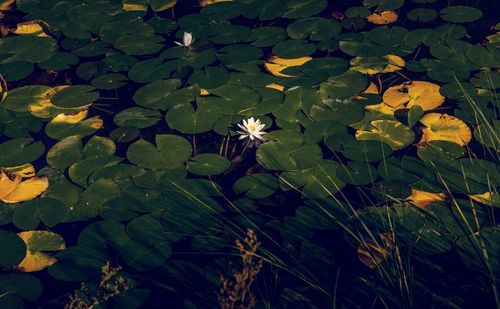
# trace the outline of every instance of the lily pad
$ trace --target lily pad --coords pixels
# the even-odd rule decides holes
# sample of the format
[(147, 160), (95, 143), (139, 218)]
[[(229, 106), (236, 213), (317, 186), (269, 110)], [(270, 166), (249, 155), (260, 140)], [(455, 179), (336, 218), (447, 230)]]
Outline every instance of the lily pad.
[(156, 137), (156, 147), (147, 141), (143, 140), (137, 141), (130, 146), (127, 151), (127, 158), (133, 163), (141, 167), (151, 169), (171, 169), (183, 166), (184, 164), (189, 158), (191, 156), (192, 150), (191, 144), (185, 139), (176, 135), (158, 134)]
[(188, 160), (187, 165), (187, 170), (191, 173), (196, 175), (207, 176), (217, 175), (222, 173), (230, 167), (230, 162), (225, 158), (219, 155), (207, 153), (208, 154), (200, 154), (193, 157)]

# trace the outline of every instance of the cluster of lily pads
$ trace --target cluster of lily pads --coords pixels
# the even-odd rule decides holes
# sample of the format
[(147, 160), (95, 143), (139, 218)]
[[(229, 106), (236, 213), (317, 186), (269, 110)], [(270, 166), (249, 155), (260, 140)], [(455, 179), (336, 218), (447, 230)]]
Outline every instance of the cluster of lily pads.
[(253, 289), (259, 306), (273, 308), (382, 307), (438, 307), (463, 308), (479, 301), (500, 306), (498, 283), (500, 279), (500, 230), (498, 226), (500, 125), (499, 114), (500, 23), (486, 38), (468, 36), (467, 24), (479, 20), (483, 13), (478, 8), (435, 0), (360, 0), (349, 6), (322, 0), (205, 0), (182, 5), (174, 0), (12, 0), (0, 2), (0, 76), (0, 308), (13, 308), (68, 300), (54, 295), (44, 273), (70, 293), (83, 283), (97, 289), (103, 265), (118, 265), (130, 289), (101, 305), (108, 307), (135, 308), (168, 300), (178, 308), (216, 308), (221, 274), (229, 272), (235, 260), (234, 240), (244, 238), (247, 228), (254, 229), (261, 243), (259, 255), (266, 263)]

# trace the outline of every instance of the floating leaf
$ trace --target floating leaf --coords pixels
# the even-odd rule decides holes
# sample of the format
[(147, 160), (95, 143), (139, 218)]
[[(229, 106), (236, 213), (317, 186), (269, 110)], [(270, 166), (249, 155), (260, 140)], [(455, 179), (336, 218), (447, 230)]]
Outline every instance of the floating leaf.
[(286, 59), (275, 56), (271, 56), (264, 65), (265, 67), (272, 75), (280, 77), (294, 77), (280, 72), (290, 67), (300, 66), (313, 59), (310, 57), (302, 57), (298, 58)]
[(443, 193), (434, 193), (422, 191), (414, 189), (412, 189), (412, 194), (405, 199), (406, 202), (421, 208), (425, 208), (431, 204), (433, 203), (440, 202), (444, 202), (445, 200), (446, 195)]
[(423, 129), (423, 136), (419, 143), (420, 144), (432, 141), (448, 141), (463, 146), (469, 143), (472, 137), (471, 129), (461, 120), (453, 116), (446, 114), (430, 113), (423, 116), (420, 121), (426, 128)]
[(139, 107), (134, 107), (125, 109), (116, 114), (113, 120), (116, 125), (121, 126), (135, 127), (140, 129), (145, 128), (152, 126), (160, 121), (162, 116), (160, 112), (156, 110), (152, 110)]
[(297, 189), (303, 186), (302, 191), (304, 197), (309, 198), (323, 198), (330, 197), (341, 190), (345, 185), (343, 181), (337, 176), (337, 172), (341, 168), (339, 163), (331, 160), (323, 160), (316, 166), (311, 168), (298, 171), (293, 171), (283, 172), (280, 176), (280, 182), (281, 186), (284, 190)]
[(436, 11), (432, 9), (422, 8), (417, 8), (409, 11), (407, 14), (408, 19), (412, 21), (421, 22), (428, 22), (434, 20), (438, 15)]
[(192, 173), (196, 175), (209, 176), (220, 174), (222, 173), (230, 167), (230, 162), (226, 158), (216, 154), (206, 153), (208, 154), (200, 154), (193, 157), (187, 162), (187, 170)]
[(56, 259), (44, 252), (49, 251), (59, 251), (65, 249), (65, 243), (63, 238), (58, 234), (46, 231), (26, 231), (17, 234), (25, 242), (27, 249), (26, 256), (17, 266), (18, 269), (24, 272), (34, 272), (42, 270), (52, 265), (58, 261)]
[(422, 107), (418, 105), (414, 105), (409, 109), (408, 116), (408, 125), (411, 129), (414, 126), (417, 121), (421, 118), (424, 113), (424, 111)]
[(255, 199), (261, 199), (269, 196), (273, 194), (279, 185), (277, 179), (271, 175), (267, 174), (254, 174), (245, 176), (237, 180), (233, 185), (233, 189), (237, 194), (245, 192), (245, 197)]
[(189, 158), (191, 156), (192, 150), (191, 144), (185, 139), (176, 135), (158, 134), (156, 137), (156, 147), (150, 143), (144, 140), (140, 140), (132, 144), (127, 151), (127, 158), (133, 163), (141, 167), (152, 169), (171, 169), (183, 166), (183, 165)]
[(5, 203), (16, 203), (30, 200), (37, 197), (45, 191), (48, 187), (49, 183), (47, 177), (34, 177), (22, 180), (20, 176), (16, 176), (12, 179), (6, 174), (2, 171), (0, 175), (0, 200)]
[(19, 138), (15, 139), (12, 139), (4, 143), (0, 144), (0, 166), (6, 167), (19, 166), (34, 161), (40, 157), (45, 151), (45, 145), (41, 142), (36, 142), (31, 138)]
[(408, 127), (397, 121), (389, 120), (376, 120), (369, 123), (374, 127), (369, 130), (356, 130), (356, 138), (359, 140), (371, 140), (380, 141), (386, 143), (391, 146), (393, 150), (401, 149), (411, 144), (415, 138), (413, 131)]
[(9, 268), (15, 266), (23, 260), (26, 254), (26, 246), (22, 239), (19, 236), (12, 232), (0, 230), (0, 246), (2, 249), (2, 253), (0, 256), (0, 266)]
[(59, 114), (46, 125), (45, 129), (46, 135), (54, 139), (61, 140), (69, 136), (78, 135), (82, 136), (86, 136), (92, 134), (98, 130), (103, 126), (103, 120), (98, 116), (87, 119), (85, 119), (88, 113), (88, 110), (84, 110), (76, 114)]
[(366, 7), (370, 8), (374, 7), (376, 8), (376, 12), (386, 11), (387, 10), (394, 10), (398, 9), (404, 4), (404, 0), (363, 0), (363, 5)]
[(416, 105), (420, 106), (425, 111), (435, 109), (444, 103), (445, 98), (440, 93), (440, 87), (437, 85), (429, 82), (421, 81), (413, 81), (411, 82), (406, 82), (400, 85), (391, 87), (386, 90), (383, 95), (384, 103), (395, 108), (402, 108), (405, 104), (408, 109)]
[(383, 25), (393, 23), (397, 21), (398, 17), (397, 13), (393, 11), (383, 11), (379, 13), (376, 12), (366, 17), (367, 21), (377, 25)]
[(389, 55), (382, 57), (362, 57), (358, 56), (350, 60), (351, 69), (365, 74), (373, 75), (381, 73), (388, 73), (397, 71), (402, 69), (405, 65), (405, 61), (401, 57), (393, 55)]
[(76, 86), (72, 86), (66, 87), (55, 93), (50, 99), (51, 103), (58, 107), (65, 108), (87, 108), (91, 104), (96, 101), (99, 97), (99, 92), (93, 91), (96, 89), (90, 86), (84, 85), (78, 85)]
[(445, 8), (440, 11), (441, 18), (448, 22), (461, 23), (466, 23), (470, 22), (475, 21), (481, 18), (483, 14), (479, 9), (467, 6), (462, 6), (458, 5), (456, 6), (449, 6)]
[(287, 9), (283, 16), (285, 18), (293, 18), (295, 19), (308, 17), (319, 13), (323, 11), (327, 6), (327, 0), (291, 0), (287, 2)]

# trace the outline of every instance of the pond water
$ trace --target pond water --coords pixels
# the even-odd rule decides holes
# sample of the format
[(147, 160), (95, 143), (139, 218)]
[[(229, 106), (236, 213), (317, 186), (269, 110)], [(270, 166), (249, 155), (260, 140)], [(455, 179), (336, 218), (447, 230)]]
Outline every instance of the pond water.
[(438, 308), (499, 308), (500, 232), (498, 221), (500, 202), (499, 135), (500, 2), (485, 0), (246, 0), (224, 1), (162, 0), (0, 0), (0, 248), (0, 308)]

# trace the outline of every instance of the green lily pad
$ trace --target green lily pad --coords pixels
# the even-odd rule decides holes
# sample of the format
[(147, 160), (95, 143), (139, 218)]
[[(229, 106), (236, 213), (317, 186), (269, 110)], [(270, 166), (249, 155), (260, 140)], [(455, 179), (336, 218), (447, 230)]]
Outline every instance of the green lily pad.
[(50, 99), (51, 103), (59, 107), (66, 108), (81, 108), (89, 105), (96, 101), (99, 97), (99, 92), (93, 87), (85, 85), (78, 85), (74, 86), (70, 86), (56, 92)]
[(19, 166), (24, 164), (29, 163), (34, 161), (44, 154), (45, 148), (44, 144), (40, 141), (36, 142), (31, 138), (16, 138), (0, 144), (0, 166), (5, 167)]
[(375, 11), (380, 12), (380, 11), (395, 10), (399, 9), (404, 3), (404, 0), (363, 0), (363, 5), (366, 7), (370, 8), (375, 7)]
[(273, 132), (266, 135), (266, 139), (271, 139), (271, 141), (265, 143), (258, 148), (256, 155), (257, 162), (265, 168), (271, 170), (293, 171), (306, 169), (318, 164), (322, 156), (322, 152), (319, 146), (315, 144), (309, 144), (305, 142), (304, 136), (299, 133), (284, 130), (277, 133)]
[(362, 141), (360, 140), (354, 140), (344, 145), (340, 148), (340, 152), (346, 157), (354, 161), (365, 162), (375, 162), (380, 161), (392, 155), (393, 151), (389, 145), (385, 143), (373, 140)]
[(144, 55), (151, 54), (155, 53), (159, 51), (164, 47), (163, 43), (164, 39), (160, 36), (156, 35), (147, 36), (139, 35), (129, 35), (121, 37), (114, 43), (114, 47), (128, 55)]
[(279, 185), (278, 180), (271, 175), (267, 174), (251, 174), (253, 175), (245, 176), (239, 179), (233, 184), (233, 189), (236, 194), (245, 193), (245, 197), (253, 199), (260, 199), (265, 198), (271, 195), (275, 192)]
[(52, 167), (56, 169), (64, 169), (68, 167), (72, 164), (78, 161), (82, 156), (81, 152), (83, 148), (82, 143), (82, 137), (77, 135), (67, 137), (57, 143), (48, 150), (46, 159), (48, 164)]
[(31, 74), (34, 70), (34, 64), (27, 62), (13, 62), (1, 65), (0, 66), (0, 74), (7, 80), (12, 82), (20, 80), (25, 78)]
[(91, 84), (94, 87), (98, 89), (103, 89), (107, 90), (112, 89), (116, 89), (126, 85), (126, 81), (129, 79), (124, 75), (120, 74), (105, 74), (92, 79)]
[(190, 84), (195, 85), (195, 84), (204, 89), (209, 89), (216, 88), (222, 86), (228, 82), (229, 78), (229, 73), (224, 69), (220, 67), (206, 67), (201, 70), (197, 70), (193, 73), (188, 81)]
[(23, 61), (33, 63), (38, 63), (46, 60), (50, 58), (54, 55), (58, 48), (57, 43), (54, 39), (45, 37), (25, 36), (12, 36), (0, 39), (0, 48), (2, 52), (2, 57), (0, 61), (0, 64), (4, 64)]
[(287, 35), (293, 39), (300, 39), (309, 38), (314, 41), (320, 41), (332, 38), (339, 34), (341, 30), (341, 26), (337, 21), (329, 19), (314, 17), (310, 18), (300, 19), (291, 24), (287, 28)]
[(272, 52), (275, 55), (282, 58), (297, 58), (312, 55), (316, 50), (316, 44), (309, 43), (303, 40), (287, 40), (282, 42), (278, 43), (273, 47)]
[(16, 273), (9, 273), (0, 275), (0, 295), (5, 295), (0, 298), (0, 306), (6, 308), (21, 308), (27, 306), (23, 302), (23, 300), (36, 301), (42, 293), (43, 287), (42, 282), (36, 277), (30, 274)]
[(58, 200), (51, 198), (43, 198), (25, 202), (14, 209), (12, 220), (15, 226), (21, 229), (28, 230), (35, 229), (42, 221), (47, 227), (52, 227), (62, 222), (70, 210), (65, 204)]
[(322, 160), (317, 166), (307, 169), (299, 171), (283, 172), (280, 176), (280, 186), (285, 190), (289, 190), (303, 186), (302, 191), (304, 197), (309, 198), (324, 198), (332, 195), (340, 191), (346, 184), (337, 176), (338, 169), (341, 168), (338, 162), (330, 160)]
[(408, 127), (397, 121), (389, 120), (377, 120), (370, 122), (373, 127), (371, 130), (363, 131), (365, 130), (358, 130), (356, 133), (356, 138), (359, 140), (373, 140), (380, 141), (386, 143), (391, 146), (393, 150), (401, 149), (411, 144), (414, 140), (415, 136), (412, 130)]
[(337, 170), (337, 174), (340, 179), (346, 183), (357, 185), (366, 185), (370, 184), (375, 183), (378, 177), (377, 170), (370, 164), (366, 162), (349, 162), (346, 164), (342, 164)]
[(18, 265), (24, 258), (26, 254), (26, 246), (23, 240), (18, 236), (14, 233), (8, 231), (0, 230), (0, 244), (2, 248), (2, 255), (0, 255), (0, 265), (3, 267), (7, 267), (9, 268)]
[(252, 35), (246, 40), (252, 42), (251, 44), (257, 47), (268, 47), (273, 46), (282, 41), (286, 39), (287, 35), (284, 29), (280, 27), (274, 27), (268, 26), (270, 27), (264, 27), (256, 28), (252, 30)]
[(60, 71), (69, 69), (78, 64), (79, 58), (72, 53), (66, 52), (57, 52), (48, 59), (37, 64), (44, 70), (49, 70)]
[(220, 174), (229, 168), (231, 164), (226, 158), (216, 154), (207, 153), (197, 155), (189, 159), (187, 163), (187, 170), (191, 173), (197, 175), (206, 176), (210, 176)]
[(196, 134), (206, 132), (211, 130), (215, 122), (221, 115), (221, 108), (207, 101), (199, 100), (196, 105), (197, 105), (196, 109), (190, 104), (179, 104), (171, 108), (167, 113), (165, 119), (170, 128), (174, 129), (186, 134)]
[(134, 107), (125, 109), (116, 114), (113, 120), (115, 124), (121, 127), (133, 127), (141, 129), (149, 127), (154, 125), (160, 121), (162, 115), (159, 111), (155, 110), (147, 109), (139, 107)]
[(449, 22), (460, 23), (466, 23), (475, 21), (481, 18), (483, 14), (481, 10), (472, 7), (466, 6), (457, 5), (455, 6), (449, 6), (445, 8), (440, 11), (440, 15), (442, 19)]
[(17, 112), (24, 112), (32, 110), (31, 106), (36, 105), (41, 105), (45, 101), (51, 97), (52, 93), (52, 88), (45, 86), (25, 86), (16, 88), (8, 92), (7, 95), (1, 103), (4, 108)]
[(309, 17), (317, 14), (321, 12), (326, 8), (328, 4), (327, 0), (291, 0), (287, 2), (287, 9), (283, 15), (284, 18), (288, 18), (295, 19)]
[(114, 141), (117, 143), (126, 143), (131, 141), (135, 139), (139, 136), (140, 132), (140, 130), (134, 127), (120, 127), (115, 129), (110, 133), (109, 137)]
[(198, 87), (188, 87), (180, 89), (181, 83), (180, 79), (170, 79), (168, 80), (160, 80), (147, 85), (139, 89), (135, 94), (133, 98), (136, 103), (144, 107), (157, 109), (161, 110), (165, 110), (176, 105), (193, 101), (199, 93)]
[(127, 157), (129, 161), (141, 167), (151, 169), (172, 169), (183, 166), (192, 154), (192, 148), (190, 143), (185, 139), (176, 135), (158, 134), (156, 137), (156, 147), (152, 144), (144, 140), (140, 140), (133, 143), (127, 150)]
[(325, 82), (321, 83), (320, 88), (320, 92), (324, 99), (339, 99), (348, 98), (360, 93), (364, 90), (369, 86), (369, 81), (367, 77), (363, 74), (356, 71), (351, 71), (351, 70), (341, 75), (331, 77)]
[(432, 9), (422, 8), (417, 8), (409, 11), (407, 14), (408, 19), (412, 21), (421, 22), (428, 22), (434, 20), (438, 15), (436, 11)]
[(45, 132), (49, 137), (57, 140), (61, 140), (67, 137), (75, 135), (86, 136), (90, 135), (94, 133), (101, 128), (103, 124), (103, 120), (98, 116), (90, 118), (75, 123), (69, 122), (64, 121), (64, 118), (55, 118), (48, 123), (45, 128)]

